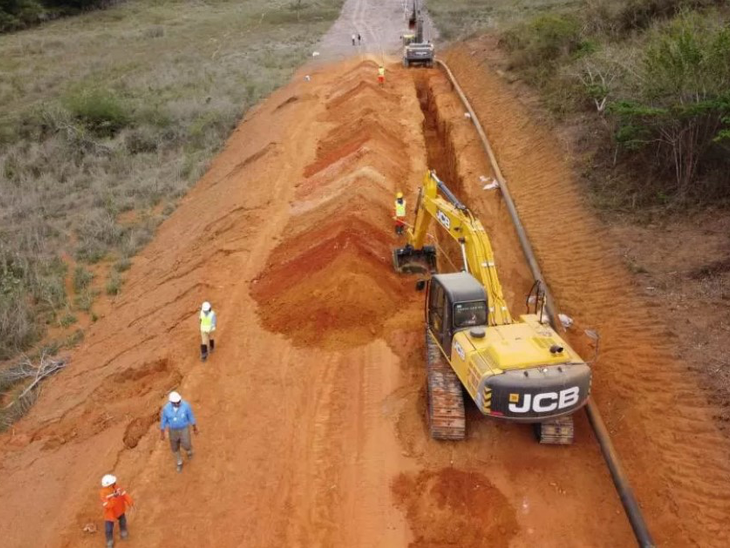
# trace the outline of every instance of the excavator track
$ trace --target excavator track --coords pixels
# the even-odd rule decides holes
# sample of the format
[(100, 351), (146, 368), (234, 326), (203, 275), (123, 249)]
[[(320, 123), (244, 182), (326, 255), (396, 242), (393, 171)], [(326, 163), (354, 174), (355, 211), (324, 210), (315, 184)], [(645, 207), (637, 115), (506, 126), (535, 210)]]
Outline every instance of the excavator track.
[(574, 441), (574, 425), (572, 416), (565, 416), (551, 421), (540, 423), (534, 425), (536, 437), (541, 444), (566, 445), (571, 445)]
[(429, 427), (432, 438), (440, 440), (463, 440), (465, 436), (465, 427), (466, 423), (462, 387), (461, 383), (451, 367), (443, 356), (438, 346), (426, 328), (427, 379)]

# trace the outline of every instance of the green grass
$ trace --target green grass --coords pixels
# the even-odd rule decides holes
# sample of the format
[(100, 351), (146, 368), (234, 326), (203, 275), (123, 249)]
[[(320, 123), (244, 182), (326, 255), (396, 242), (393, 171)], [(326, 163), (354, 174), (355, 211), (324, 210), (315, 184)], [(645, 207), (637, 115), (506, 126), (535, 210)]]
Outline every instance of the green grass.
[[(198, 179), (246, 110), (283, 83), (311, 54), (316, 43), (338, 15), (343, 0), (322, 0), (303, 3), (299, 11), (291, 0), (210, 0), (192, 3), (184, 0), (131, 0), (108, 9), (43, 24), (37, 28), (0, 37), (0, 242), (0, 360), (40, 340), (44, 327), (65, 311), (63, 253), (84, 264), (115, 260), (118, 272), (128, 269), (129, 260), (151, 240), (159, 223), (173, 211), (179, 200)], [(119, 214), (137, 210), (134, 223), (119, 223)], [(81, 303), (90, 308), (88, 294)]]
[(439, 31), (441, 39), (447, 41), (461, 40), (485, 31), (508, 28), (512, 24), (523, 21), (539, 14), (578, 4), (577, 0), (428, 0), (426, 6), (430, 15)]
[(106, 286), (105, 290), (107, 295), (112, 296), (118, 295), (121, 291), (122, 285), (122, 280), (120, 276), (117, 272), (112, 271), (108, 280)]

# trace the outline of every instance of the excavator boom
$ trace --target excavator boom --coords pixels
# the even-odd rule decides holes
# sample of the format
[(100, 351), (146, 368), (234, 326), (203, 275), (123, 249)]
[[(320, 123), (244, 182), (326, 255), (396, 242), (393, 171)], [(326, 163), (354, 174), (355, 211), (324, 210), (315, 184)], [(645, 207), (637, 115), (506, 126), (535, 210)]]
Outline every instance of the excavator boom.
[(448, 188), (438, 177), (434, 171), (428, 171), (424, 178), (417, 204), (417, 213), (414, 225), (407, 232), (407, 243), (405, 247), (394, 251), (394, 264), (397, 272), (435, 271), (435, 250), (434, 246), (425, 246), (431, 220), (435, 219), (461, 247), (464, 270), (473, 276), (488, 290), (489, 302), (488, 325), (508, 325), (513, 321), (503, 296), (502, 288), (497, 275), (493, 250), (485, 229), (469, 210)]

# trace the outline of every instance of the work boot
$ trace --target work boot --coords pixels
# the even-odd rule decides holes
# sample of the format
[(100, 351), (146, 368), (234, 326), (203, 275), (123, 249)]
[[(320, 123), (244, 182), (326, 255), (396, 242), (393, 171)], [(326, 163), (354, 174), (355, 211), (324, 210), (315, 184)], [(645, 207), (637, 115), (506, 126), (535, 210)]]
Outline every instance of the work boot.
[(215, 341), (212, 339), (210, 339), (210, 346), (209, 350), (212, 354), (215, 348)]
[(201, 361), (205, 362), (208, 356), (208, 349), (207, 345), (203, 344), (201, 344)]
[(193, 452), (192, 450), (188, 452), (187, 453), (188, 460), (192, 460), (193, 458)]
[(106, 543), (106, 548), (113, 548), (114, 544), (114, 541), (112, 540), (107, 540)]
[(176, 466), (176, 469), (178, 473), (182, 471), (183, 465), (183, 463), (182, 462), (178, 462)]
[(120, 535), (123, 540), (127, 539), (129, 535), (128, 530), (125, 529), (120, 531)]

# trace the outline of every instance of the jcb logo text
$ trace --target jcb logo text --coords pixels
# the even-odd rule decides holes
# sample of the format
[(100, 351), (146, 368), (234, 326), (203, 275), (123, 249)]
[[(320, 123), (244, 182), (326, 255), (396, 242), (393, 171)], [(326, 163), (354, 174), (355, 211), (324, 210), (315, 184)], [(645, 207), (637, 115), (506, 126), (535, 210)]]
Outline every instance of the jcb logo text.
[(517, 413), (527, 413), (531, 411), (535, 413), (547, 413), (553, 411), (570, 407), (576, 404), (579, 399), (579, 387), (573, 387), (557, 392), (548, 392), (534, 395), (530, 394), (526, 394), (522, 396), (522, 401), (517, 403), (510, 403), (508, 407), (510, 412)]

